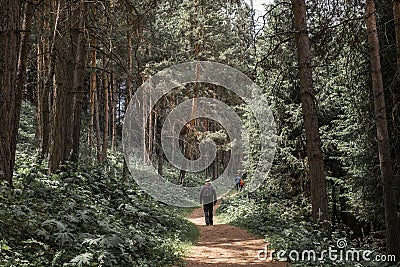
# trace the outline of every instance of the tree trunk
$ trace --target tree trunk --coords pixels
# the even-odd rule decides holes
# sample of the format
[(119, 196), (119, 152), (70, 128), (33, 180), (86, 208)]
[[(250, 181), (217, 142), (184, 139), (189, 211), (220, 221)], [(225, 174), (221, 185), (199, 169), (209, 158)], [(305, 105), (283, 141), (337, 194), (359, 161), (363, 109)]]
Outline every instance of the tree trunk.
[(15, 125), (19, 123), (14, 117), (16, 112), (21, 107), (17, 107), (18, 100), (17, 99), (18, 95), (17, 91), (22, 89), (16, 87), (18, 64), (19, 38), (20, 1), (14, 0), (4, 0), (0, 11), (0, 71), (0, 120), (1, 124), (0, 131), (0, 179), (5, 179), (11, 188), (13, 185), (12, 180), (14, 164), (13, 156), (15, 153), (12, 143), (16, 136), (12, 136), (15, 132)]
[(179, 184), (183, 186), (185, 181), (186, 173), (186, 171), (182, 169), (180, 170), (179, 179)]
[[(35, 146), (37, 149), (41, 149), (42, 143), (42, 137), (43, 133), (42, 126), (42, 117), (41, 113), (42, 111), (41, 100), (41, 96), (43, 92), (44, 85), (43, 80), (44, 74), (43, 70), (44, 66), (43, 62), (44, 55), (43, 57), (44, 52), (43, 47), (41, 43), (41, 41), (39, 41), (37, 45), (37, 80), (36, 88), (37, 90), (37, 100), (36, 121), (35, 142)], [(43, 26), (42, 22), (39, 20), (38, 22), (39, 28), (42, 28)], [(38, 156), (42, 159), (44, 157)], [(38, 154), (41, 155), (41, 153)]]
[[(179, 141), (178, 142), (182, 153), (186, 158), (187, 152), (187, 145), (186, 140), (184, 140), (183, 134), (182, 136), (182, 140), (181, 137)], [(178, 184), (183, 185), (184, 181), (185, 181), (186, 171), (183, 169), (181, 169), (179, 174), (178, 183)]]
[(52, 56), (54, 45), (50, 46), (50, 40), (45, 37), (45, 32), (50, 32), (49, 20), (47, 18), (50, 14), (48, 5), (44, 5), (41, 18), (44, 18), (39, 22), (39, 26), (42, 31), (38, 48), (38, 56), (37, 60), (38, 70), (38, 77), (37, 96), (38, 100), (37, 119), (37, 128), (38, 126), (37, 134), (39, 153), (39, 160), (44, 159), (48, 154), (49, 150), (50, 134), (49, 119), (50, 110), (49, 103), (51, 82), (53, 77)]
[(312, 72), (310, 46), (307, 27), (306, 8), (304, 0), (292, 0), (292, 4), (294, 19), (294, 23), (296, 31), (296, 42), (299, 68), (302, 108), (304, 119), (309, 170), (309, 175), (311, 182), (311, 193), (312, 213), (315, 221), (328, 221), (330, 220), (326, 190), (326, 181), (324, 169), (324, 165), (320, 139), (317, 114), (316, 105), (314, 101), (313, 89)]
[[(109, 76), (106, 71), (104, 71), (103, 72), (103, 80), (104, 100), (104, 127), (103, 134), (102, 155), (102, 161), (106, 161), (107, 157), (108, 138), (109, 128), (109, 80)], [(107, 66), (105, 55), (103, 55), (103, 66), (104, 70), (106, 70)]]
[[(127, 68), (128, 71), (126, 81), (126, 102), (125, 107), (127, 107), (132, 96), (133, 86), (132, 78), (133, 68), (132, 44), (132, 37), (131, 32), (132, 31), (128, 30), (127, 35), (127, 50), (128, 64)], [(128, 15), (127, 18), (127, 26), (131, 29), (132, 20), (130, 15)]]
[(385, 215), (386, 235), (386, 246), (388, 254), (396, 255), (396, 260), (398, 261), (400, 257), (399, 228), (399, 219), (397, 213), (397, 204), (391, 157), (390, 152), (390, 143), (387, 125), (387, 118), (384, 91), (381, 69), (380, 56), (380, 50), (376, 24), (375, 5), (374, 0), (366, 0), (366, 22), (368, 37), (368, 42), (370, 46), (370, 58), (372, 82), (372, 86), (374, 97), (374, 102), (375, 120), (377, 132), (378, 149), (383, 190)]
[[(40, 157), (42, 158), (49, 153), (51, 148), (54, 144), (50, 138), (55, 127), (50, 127), (51, 124), (50, 119), (50, 113), (55, 105), (55, 93), (56, 87), (55, 78), (56, 44), (57, 28), (58, 28), (60, 13), (60, 1), (56, 1), (52, 0), (52, 8), (57, 10), (51, 10), (46, 6), (45, 10), (46, 14), (54, 14), (54, 20), (53, 31), (49, 46), (46, 42), (45, 46), (48, 50), (48, 59), (46, 56), (45, 59), (47, 64), (44, 64), (48, 75), (45, 76), (44, 89), (41, 100), (43, 105), (41, 110), (42, 112), (42, 128), (43, 134), (42, 149)], [(44, 29), (50, 29), (50, 21), (44, 19)], [(51, 158), (49, 158), (49, 172), (52, 172), (52, 167)]]
[[(126, 85), (125, 100), (124, 107), (125, 111), (128, 106), (132, 96), (132, 90), (133, 84), (132, 79), (133, 67), (132, 48), (131, 21), (131, 9), (129, 5), (127, 5), (127, 25), (128, 29), (126, 37), (127, 39), (127, 70)], [(125, 158), (124, 159), (124, 163), (123, 167), (124, 173), (123, 172), (124, 178), (129, 174), (128, 169), (128, 167)], [(119, 112), (119, 116), (120, 118), (120, 114)], [(142, 137), (145, 138), (145, 136)]]
[(49, 171), (52, 173), (58, 170), (68, 157), (68, 143), (70, 135), (70, 131), (72, 110), (72, 98), (71, 94), (72, 70), (71, 68), (73, 64), (70, 59), (69, 51), (63, 47), (64, 41), (62, 36), (58, 33), (55, 37), (55, 48), (56, 58), (54, 83), (53, 100), (53, 114), (52, 137), (52, 142), (50, 150), (49, 167)]
[[(396, 47), (396, 73), (395, 78), (393, 84), (393, 90), (390, 90), (390, 94), (392, 102), (392, 110), (391, 114), (392, 122), (392, 128), (389, 124), (389, 132), (392, 131), (389, 138), (393, 138), (393, 141), (395, 141), (400, 134), (400, 108), (399, 104), (400, 96), (400, 0), (394, 0), (393, 3), (393, 10), (395, 31)], [(392, 153), (392, 161), (393, 171), (395, 175), (400, 173), (400, 156)], [(392, 151), (396, 151), (397, 147), (396, 142), (392, 143)]]
[(115, 151), (117, 147), (117, 143), (116, 138), (117, 138), (116, 127), (117, 120), (116, 119), (117, 99), (117, 89), (118, 85), (116, 80), (115, 75), (112, 75), (111, 81), (112, 80), (111, 94), (112, 114), (111, 118), (112, 120), (111, 125), (112, 123), (112, 141), (111, 145), (113, 150)]
[(42, 160), (48, 153), (48, 131), (44, 130), (49, 128), (45, 126), (48, 124), (49, 112), (48, 100), (49, 98), (48, 90), (46, 90), (46, 82), (47, 76), (49, 72), (47, 68), (49, 65), (49, 58), (48, 54), (49, 50), (49, 40), (45, 39), (44, 32), (50, 32), (49, 23), (47, 19), (49, 13), (48, 8), (46, 5), (43, 8), (38, 10), (38, 17), (43, 19), (39, 19), (38, 24), (39, 29), (41, 29), (41, 36), (37, 46), (37, 109), (36, 116), (37, 120), (36, 139), (36, 146), (39, 151), (39, 160)]
[(397, 66), (397, 76), (399, 80), (400, 72), (400, 0), (397, 0), (393, 2), (393, 6), (394, 22), (395, 28), (396, 48), (396, 52), (397, 50), (396, 56), (397, 62), (396, 60)]
[(12, 156), (11, 154), (12, 162), (13, 167), (15, 163), (15, 156), (17, 141), (19, 125), (21, 108), (23, 93), (23, 89), (26, 81), (26, 70), (27, 60), (29, 52), (30, 46), (30, 39), (32, 19), (34, 14), (34, 4), (29, 1), (25, 3), (24, 17), (23, 19), (21, 36), (19, 54), (18, 66), (17, 81), (16, 95), (15, 100), (15, 111), (14, 118), (15, 122), (11, 141), (11, 148)]
[(147, 98), (149, 94), (145, 94), (147, 93), (145, 91), (142, 96), (142, 124), (143, 144), (143, 163), (147, 162), (149, 160), (147, 148), (147, 142), (149, 142), (149, 140), (147, 128), (147, 111), (148, 113), (147, 107), (148, 105)]
[(53, 101), (54, 103), (53, 110), (52, 141), (49, 164), (49, 171), (54, 172), (58, 170), (61, 164), (63, 164), (70, 159), (72, 150), (73, 118), (73, 98), (75, 58), (73, 51), (72, 41), (69, 34), (63, 35), (61, 33), (70, 31), (71, 27), (67, 24), (71, 19), (70, 13), (68, 11), (69, 7), (65, 6), (66, 2), (60, 1), (59, 3), (60, 7), (62, 2), (62, 8), (60, 8), (60, 21), (54, 38), (55, 48), (54, 52), (56, 57)]
[[(148, 97), (148, 105), (149, 109), (148, 118), (144, 123), (144, 127), (146, 127), (147, 141), (147, 156), (150, 161), (152, 160), (153, 156), (153, 131), (154, 123), (153, 125), (154, 111), (151, 109), (152, 105), (152, 101), (151, 97)], [(149, 92), (149, 95), (151, 95), (151, 92)], [(147, 128), (146, 126), (147, 124)]]
[(96, 126), (96, 150), (97, 160), (101, 162), (101, 151), (100, 132), (100, 114), (99, 103), (97, 87), (95, 88), (94, 97), (95, 114)]
[(161, 122), (163, 117), (163, 109), (160, 109), (158, 114), (157, 112), (155, 116), (154, 129), (154, 137), (152, 142), (154, 143), (155, 151), (155, 152), (157, 156), (157, 170), (159, 175), (163, 177), (163, 172), (164, 156), (162, 147), (161, 142), (161, 134), (162, 126)]
[[(91, 61), (90, 87), (90, 120), (88, 132), (88, 144), (91, 155), (92, 148), (94, 144), (93, 139), (94, 128), (95, 110), (95, 102), (96, 86), (97, 88), (96, 81), (96, 71), (97, 73), (96, 66), (97, 68), (96, 61), (96, 45), (97, 41), (95, 36), (92, 36), (90, 45), (91, 49), (91, 53), (90, 57)], [(92, 11), (94, 18), (96, 17), (96, 13), (95, 6), (94, 8), (93, 6)]]
[(220, 151), (217, 150), (216, 152), (216, 156), (215, 157), (213, 167), (214, 165), (213, 172), (213, 180), (214, 180), (218, 179), (219, 175), (219, 166), (220, 158), (219, 154), (220, 156)]
[(67, 66), (65, 63), (66, 58), (65, 57), (64, 51), (59, 51), (58, 47), (62, 47), (62, 38), (58, 33), (55, 37), (55, 47), (57, 47), (55, 51), (57, 60), (55, 63), (55, 74), (53, 88), (54, 86), (53, 97), (53, 113), (52, 136), (52, 141), (50, 150), (49, 167), (49, 172), (52, 173), (58, 170), (63, 160), (64, 153), (65, 133), (64, 134), (65, 126), (63, 123), (63, 117), (65, 117), (63, 105), (66, 92), (64, 89), (66, 88), (65, 84), (66, 80), (64, 76), (65, 71)]
[(73, 82), (74, 93), (73, 108), (73, 121), (72, 146), (71, 161), (78, 162), (79, 156), (81, 124), (82, 109), (82, 105), (84, 93), (84, 88), (85, 68), (86, 64), (85, 60), (86, 56), (86, 47), (85, 28), (86, 6), (85, 0), (80, 2), (73, 12), (73, 23), (71, 31), (71, 34), (74, 59)]

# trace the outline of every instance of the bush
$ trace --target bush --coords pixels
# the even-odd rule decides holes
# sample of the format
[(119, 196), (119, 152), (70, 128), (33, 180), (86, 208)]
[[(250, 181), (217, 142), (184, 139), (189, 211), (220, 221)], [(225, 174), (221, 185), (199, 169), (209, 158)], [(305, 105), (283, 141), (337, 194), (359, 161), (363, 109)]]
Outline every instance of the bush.
[[(307, 250), (315, 250), (317, 253), (330, 248), (339, 250), (336, 243), (344, 238), (347, 244), (343, 251), (354, 249), (365, 251), (370, 250), (374, 252), (371, 256), (372, 260), (376, 254), (383, 254), (378, 248), (368, 241), (362, 242), (350, 240), (348, 231), (336, 230), (330, 235), (325, 234), (322, 230), (322, 226), (314, 223), (310, 220), (310, 209), (309, 205), (299, 205), (300, 199), (286, 199), (268, 196), (261, 190), (252, 194), (252, 199), (245, 194), (238, 194), (225, 199), (218, 210), (219, 216), (224, 220), (230, 223), (244, 228), (257, 235), (264, 237), (268, 245), (268, 250), (285, 251), (287, 260), (290, 261), (288, 254), (292, 250), (300, 252)], [(354, 266), (391, 266), (390, 263), (358, 261), (333, 260), (329, 257), (325, 256), (323, 262), (319, 261), (293, 261), (291, 266), (343, 266), (347, 267)]]
[(150, 198), (137, 188), (133, 180), (123, 179), (118, 167), (110, 164), (91, 166), (68, 164), (58, 174), (46, 175), (43, 165), (27, 162), (18, 162), (14, 191), (0, 186), (0, 230), (2, 234), (0, 241), (0, 266), (165, 266), (182, 263), (181, 259), (188, 244), (196, 239), (198, 234), (195, 226), (179, 215), (180, 210), (171, 208)]

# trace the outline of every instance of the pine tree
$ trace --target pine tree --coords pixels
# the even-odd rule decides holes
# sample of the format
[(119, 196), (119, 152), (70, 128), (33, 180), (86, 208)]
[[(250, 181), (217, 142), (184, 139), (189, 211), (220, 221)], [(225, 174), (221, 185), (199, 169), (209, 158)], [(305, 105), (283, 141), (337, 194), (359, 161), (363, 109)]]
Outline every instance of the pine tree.
[(380, 49), (376, 23), (375, 6), (374, 0), (367, 0), (366, 9), (366, 23), (368, 34), (368, 42), (370, 46), (370, 55), (371, 69), (372, 85), (374, 96), (375, 120), (376, 124), (379, 158), (380, 163), (381, 177), (383, 188), (385, 215), (386, 235), (386, 244), (388, 254), (395, 255), (397, 259), (400, 257), (399, 222), (396, 195), (394, 188), (394, 184), (392, 162), (390, 152), (390, 145), (387, 124), (386, 106), (381, 69), (380, 56)]
[(311, 184), (311, 191), (312, 213), (315, 221), (330, 221), (330, 217), (328, 207), (328, 203), (326, 191), (326, 184), (323, 159), (319, 129), (317, 113), (313, 88), (312, 72), (310, 47), (307, 26), (306, 6), (304, 0), (292, 0), (292, 4), (294, 17), (294, 23), (296, 30), (296, 36), (297, 40), (296, 44), (297, 48), (302, 105), (304, 120), (304, 125), (306, 136), (306, 142), (308, 159), (309, 173)]
[(1, 26), (0, 35), (0, 121), (3, 123), (0, 131), (0, 179), (6, 180), (9, 186), (13, 187), (12, 179), (13, 175), (14, 161), (16, 145), (16, 136), (19, 123), (19, 115), (22, 93), (22, 88), (17, 88), (17, 76), (18, 66), (20, 37), (19, 33), (20, 21), (20, 1), (10, 0), (6, 0), (1, 3), (2, 7), (0, 11), (0, 22)]

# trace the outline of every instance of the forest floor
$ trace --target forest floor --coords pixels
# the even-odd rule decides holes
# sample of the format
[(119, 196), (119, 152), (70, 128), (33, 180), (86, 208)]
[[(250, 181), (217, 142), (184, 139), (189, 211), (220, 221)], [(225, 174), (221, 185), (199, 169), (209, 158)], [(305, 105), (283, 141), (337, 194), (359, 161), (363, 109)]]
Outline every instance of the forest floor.
[(187, 218), (197, 226), (200, 232), (200, 236), (197, 242), (191, 249), (190, 254), (184, 259), (188, 267), (204, 267), (208, 266), (229, 267), (243, 267), (247, 266), (256, 267), (284, 267), (289, 265), (284, 262), (276, 262), (262, 261), (258, 259), (258, 251), (263, 250), (266, 244), (262, 238), (257, 237), (238, 227), (229, 225), (221, 222), (214, 215), (214, 226), (205, 226), (204, 215), (202, 208), (197, 208)]

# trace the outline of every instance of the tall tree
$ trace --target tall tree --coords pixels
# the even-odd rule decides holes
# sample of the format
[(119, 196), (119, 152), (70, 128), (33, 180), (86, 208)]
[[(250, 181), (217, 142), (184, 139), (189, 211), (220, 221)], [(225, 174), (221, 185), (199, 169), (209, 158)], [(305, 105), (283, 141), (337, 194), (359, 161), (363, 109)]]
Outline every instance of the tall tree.
[(311, 182), (311, 192), (312, 212), (314, 220), (328, 221), (330, 220), (326, 190), (326, 182), (319, 130), (317, 112), (313, 88), (310, 44), (307, 26), (306, 6), (304, 0), (292, 0), (292, 7), (294, 18), (294, 23), (296, 31), (296, 41), (300, 82), (301, 92), (301, 98), (305, 132), (309, 171), (309, 175)]
[(370, 61), (372, 84), (374, 103), (375, 121), (377, 132), (378, 149), (382, 183), (383, 188), (385, 216), (386, 236), (386, 245), (388, 254), (396, 255), (397, 261), (400, 256), (399, 223), (399, 219), (397, 213), (397, 202), (395, 188), (390, 150), (390, 143), (388, 131), (385, 99), (381, 68), (380, 55), (380, 48), (376, 23), (375, 4), (375, 0), (366, 0), (366, 22), (368, 37), (368, 41), (370, 48)]
[(0, 17), (0, 102), (0, 119), (1, 123), (0, 132), (0, 179), (5, 179), (11, 188), (13, 185), (12, 180), (14, 164), (15, 146), (13, 143), (16, 125), (20, 122), (16, 118), (16, 113), (20, 110), (18, 97), (21, 95), (22, 88), (16, 88), (17, 78), (19, 46), (20, 36), (19, 32), (20, 28), (20, 1), (16, 0), (4, 0), (1, 2)]
[(56, 30), (50, 28), (50, 17), (54, 20), (55, 28), (58, 21), (58, 17), (59, 11), (51, 12), (50, 9), (51, 4), (44, 4), (42, 8), (38, 10), (39, 20), (38, 22), (40, 38), (37, 47), (38, 52), (37, 57), (37, 81), (38, 79), (37, 88), (37, 125), (36, 138), (38, 140), (39, 155), (39, 159), (44, 159), (48, 154), (50, 146), (50, 95), (54, 72), (54, 37)]
[[(116, 150), (117, 146), (117, 140), (116, 142), (117, 136), (117, 126), (116, 128), (117, 120), (116, 116), (117, 106), (117, 93), (116, 93), (118, 85), (116, 80), (115, 75), (111, 74), (111, 91), (110, 89), (111, 104), (111, 146), (113, 150)], [(113, 70), (115, 69), (114, 67)]]
[[(83, 34), (80, 30), (83, 26), (84, 6), (84, 2), (80, 1), (70, 2), (58, 1), (59, 19), (60, 23), (56, 26), (57, 31), (54, 36), (55, 72), (53, 87), (53, 110), (52, 139), (49, 162), (49, 171), (54, 172), (64, 163), (72, 158), (76, 159), (77, 149), (76, 147), (77, 131), (80, 131), (80, 115), (76, 110), (81, 107), (80, 100), (82, 92), (76, 91), (83, 87), (84, 75), (84, 48), (82, 42), (85, 40)], [(73, 158), (73, 152), (76, 154)]]
[(106, 161), (107, 157), (108, 139), (109, 135), (109, 83), (110, 85), (109, 79), (109, 75), (107, 72), (107, 67), (108, 63), (106, 60), (106, 56), (104, 53), (103, 58), (103, 75), (102, 75), (104, 102), (104, 124), (103, 135), (102, 154), (101, 159), (102, 161)]
[[(90, 77), (90, 119), (88, 133), (88, 144), (91, 149), (94, 144), (93, 137), (94, 133), (95, 111), (95, 105), (96, 83), (96, 71), (97, 73), (96, 66), (96, 37), (92, 35), (90, 45), (91, 50), (90, 55), (90, 59), (91, 63), (90, 64), (91, 68)], [(94, 10), (93, 13), (95, 12)]]
[(400, 79), (400, 2), (399, 0), (395, 0), (394, 2), (393, 0), (393, 8), (394, 22), (395, 30), (396, 48), (396, 53), (397, 73), (397, 79)]
[(21, 107), (23, 95), (23, 89), (25, 84), (26, 78), (26, 73), (27, 59), (29, 54), (30, 44), (30, 38), (31, 32), (32, 20), (34, 13), (35, 7), (33, 2), (27, 1), (24, 6), (24, 12), (22, 24), (21, 38), (20, 43), (18, 64), (17, 83), (15, 103), (15, 113), (14, 118), (15, 122), (14, 126), (14, 130), (12, 134), (11, 146), (12, 156), (12, 166), (14, 166), (15, 156), (17, 141), (18, 132), (20, 117)]
[[(393, 3), (393, 12), (395, 33), (396, 55), (396, 72), (394, 80), (394, 90), (391, 90), (392, 106), (392, 124), (393, 124), (391, 137), (394, 139), (392, 145), (392, 149), (396, 150), (400, 141), (399, 135), (400, 131), (400, 89), (399, 91), (400, 85), (400, 0), (394, 0)], [(398, 175), (400, 171), (400, 154), (394, 157), (393, 167), (394, 173)]]
[(74, 56), (73, 83), (74, 92), (73, 113), (72, 153), (71, 156), (71, 160), (75, 162), (78, 161), (79, 155), (82, 111), (83, 107), (82, 106), (84, 91), (85, 65), (86, 67), (86, 39), (85, 34), (86, 26), (85, 22), (86, 10), (86, 1), (80, 0), (74, 8), (73, 6), (71, 32), (72, 53)]
[[(55, 40), (55, 72), (53, 88), (53, 108), (52, 131), (52, 139), (50, 151), (49, 166), (49, 171), (54, 172), (58, 170), (61, 164), (63, 164), (66, 159), (67, 148), (66, 146), (68, 136), (69, 138), (70, 117), (68, 117), (67, 110), (72, 108), (71, 97), (71, 93), (69, 81), (72, 81), (71, 73), (71, 67), (72, 63), (67, 55), (69, 54), (63, 46), (64, 41), (65, 25), (59, 25), (56, 36), (54, 36)], [(60, 13), (60, 18), (64, 21), (66, 15), (64, 10)]]

